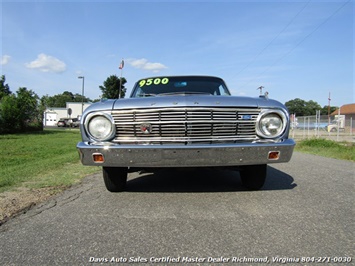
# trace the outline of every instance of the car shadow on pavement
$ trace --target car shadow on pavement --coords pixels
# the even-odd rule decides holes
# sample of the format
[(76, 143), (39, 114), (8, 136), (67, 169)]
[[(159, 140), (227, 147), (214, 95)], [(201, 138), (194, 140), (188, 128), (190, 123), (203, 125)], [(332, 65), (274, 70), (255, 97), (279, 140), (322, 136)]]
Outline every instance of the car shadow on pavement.
[[(137, 176), (136, 174), (130, 174), (128, 180), (126, 190), (128, 192), (174, 192), (178, 193), (197, 192), (222, 192), (249, 191), (242, 186), (239, 172), (235, 170), (226, 170), (210, 168), (195, 168), (193, 169), (162, 169), (154, 172), (142, 173)], [(294, 179), (289, 175), (272, 167), (268, 166), (268, 172), (265, 184), (261, 190), (281, 190), (292, 189), (298, 185), (293, 183)]]

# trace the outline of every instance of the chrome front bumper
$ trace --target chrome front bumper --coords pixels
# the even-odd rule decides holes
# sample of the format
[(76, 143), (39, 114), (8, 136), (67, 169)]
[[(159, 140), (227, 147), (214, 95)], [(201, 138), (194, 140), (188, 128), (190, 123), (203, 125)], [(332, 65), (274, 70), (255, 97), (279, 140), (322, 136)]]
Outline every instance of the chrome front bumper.
[[(289, 139), (276, 143), (240, 143), (232, 144), (188, 145), (181, 146), (175, 145), (106, 145), (94, 145), (83, 142), (79, 142), (77, 146), (82, 164), (94, 166), (119, 167), (207, 167), (230, 166), (266, 164), (288, 162), (291, 158), (295, 144), (294, 139)], [(279, 156), (278, 159), (269, 158), (271, 152), (278, 152)], [(97, 163), (93, 160), (99, 156), (104, 160)]]

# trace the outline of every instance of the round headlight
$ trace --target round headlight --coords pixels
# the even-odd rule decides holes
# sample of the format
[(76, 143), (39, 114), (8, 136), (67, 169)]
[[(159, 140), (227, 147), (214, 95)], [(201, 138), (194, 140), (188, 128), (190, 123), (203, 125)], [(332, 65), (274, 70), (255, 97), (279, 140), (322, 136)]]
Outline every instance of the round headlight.
[(272, 138), (279, 137), (284, 131), (286, 127), (287, 121), (287, 119), (284, 113), (280, 111), (275, 111), (272, 110), (261, 113), (258, 120), (257, 127), (256, 127), (258, 135), (264, 138)]
[(86, 127), (89, 134), (93, 139), (99, 141), (103, 141), (108, 140), (114, 137), (115, 129), (114, 124), (110, 118), (110, 116), (105, 114), (94, 114), (89, 117), (88, 116)]

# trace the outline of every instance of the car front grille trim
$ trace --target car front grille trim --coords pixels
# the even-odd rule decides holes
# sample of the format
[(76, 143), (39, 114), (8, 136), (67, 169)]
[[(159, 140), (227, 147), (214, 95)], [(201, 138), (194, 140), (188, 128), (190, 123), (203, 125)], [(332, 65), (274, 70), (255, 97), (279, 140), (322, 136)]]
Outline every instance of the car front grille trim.
[[(127, 144), (182, 144), (205, 143), (216, 143), (247, 142), (254, 141), (258, 139), (255, 128), (256, 121), (261, 109), (251, 108), (158, 108), (156, 109), (142, 109), (116, 110), (112, 111), (112, 116), (114, 120), (116, 128), (116, 136), (113, 141), (116, 143)], [(146, 131), (142, 130), (142, 126), (147, 127)]]

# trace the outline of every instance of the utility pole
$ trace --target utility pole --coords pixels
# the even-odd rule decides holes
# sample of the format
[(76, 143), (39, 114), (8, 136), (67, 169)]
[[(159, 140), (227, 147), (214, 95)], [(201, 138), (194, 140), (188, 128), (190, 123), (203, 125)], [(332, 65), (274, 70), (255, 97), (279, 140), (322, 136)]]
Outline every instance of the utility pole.
[(85, 77), (84, 76), (80, 76), (77, 78), (82, 79), (82, 103), (81, 114), (83, 114), (84, 100), (84, 81)]
[(328, 124), (330, 124), (330, 102), (331, 100), (330, 93), (329, 91), (328, 104)]

